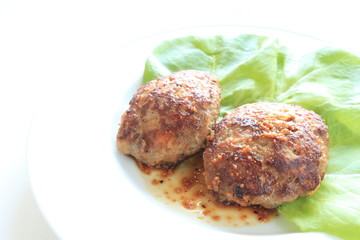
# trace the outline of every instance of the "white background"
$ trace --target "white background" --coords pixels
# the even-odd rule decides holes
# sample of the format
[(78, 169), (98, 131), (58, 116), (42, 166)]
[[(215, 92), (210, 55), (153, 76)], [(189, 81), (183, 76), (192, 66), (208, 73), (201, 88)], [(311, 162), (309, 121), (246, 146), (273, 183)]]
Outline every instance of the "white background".
[(26, 159), (26, 145), (28, 130), (33, 116), (40, 103), (47, 100), (47, 96), (55, 92), (61, 91), (62, 87), (76, 82), (81, 78), (91, 77), (92, 70), (100, 60), (99, 56), (115, 51), (126, 43), (139, 38), (168, 30), (193, 26), (215, 25), (223, 24), (261, 26), (287, 30), (304, 34), (327, 40), (358, 52), (360, 40), (359, 29), (360, 17), (356, 1), (231, 1), (224, 0), (219, 1), (169, 1), (136, 1), (84, 0), (42, 1), (0, 0), (0, 239), (7, 240), (32, 239), (41, 240), (57, 239), (41, 214), (34, 199), (28, 177)]

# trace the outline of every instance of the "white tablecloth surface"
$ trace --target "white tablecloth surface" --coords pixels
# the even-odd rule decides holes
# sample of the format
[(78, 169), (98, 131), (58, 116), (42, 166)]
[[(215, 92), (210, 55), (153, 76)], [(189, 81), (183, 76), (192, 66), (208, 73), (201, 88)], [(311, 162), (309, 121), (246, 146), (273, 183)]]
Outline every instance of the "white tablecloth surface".
[(199, 1), (193, 0), (165, 1), (153, 0), (149, 1), (95, 0), (67, 0), (57, 1), (35, 0), (31, 1), (19, 0), (1, 0), (0, 5), (0, 166), (0, 240), (19, 240), (25, 239), (48, 240), (57, 238), (43, 217), (34, 199), (28, 177), (26, 158), (26, 146), (28, 130), (33, 116), (40, 102), (46, 101), (45, 96), (56, 90), (58, 85), (67, 82), (76, 81), (77, 71), (73, 66), (80, 62), (84, 64), (97, 56), (111, 51), (128, 42), (141, 37), (168, 30), (193, 26), (228, 24), (270, 27), (292, 31), (331, 41), (342, 46), (359, 51), (360, 34), (358, 34), (360, 19), (357, 1), (227, 1)]

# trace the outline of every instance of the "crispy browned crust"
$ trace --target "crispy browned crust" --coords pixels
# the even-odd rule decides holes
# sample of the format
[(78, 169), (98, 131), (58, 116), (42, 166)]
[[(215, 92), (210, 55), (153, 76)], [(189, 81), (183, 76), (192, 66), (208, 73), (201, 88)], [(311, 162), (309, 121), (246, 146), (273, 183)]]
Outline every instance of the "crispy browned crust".
[(208, 189), (212, 191), (219, 201), (235, 202), (243, 206), (254, 205), (261, 205), (266, 208), (273, 208), (283, 203), (292, 201), (301, 196), (306, 196), (317, 188), (324, 176), (327, 166), (329, 142), (327, 127), (320, 116), (299, 106), (277, 103), (255, 103), (241, 106), (228, 115), (218, 123), (215, 129), (215, 137), (210, 146), (204, 151), (205, 178)]
[(217, 78), (214, 74), (206, 72), (191, 70), (187, 70), (174, 73), (168, 76), (162, 77), (149, 82), (138, 89), (130, 102), (130, 108), (123, 114), (117, 137), (117, 143), (118, 149), (126, 154), (134, 156), (137, 160), (150, 166), (163, 167), (167, 168), (175, 166), (185, 158), (197, 152), (205, 146), (206, 140), (212, 133), (212, 129), (218, 116), (220, 104), (220, 89)]

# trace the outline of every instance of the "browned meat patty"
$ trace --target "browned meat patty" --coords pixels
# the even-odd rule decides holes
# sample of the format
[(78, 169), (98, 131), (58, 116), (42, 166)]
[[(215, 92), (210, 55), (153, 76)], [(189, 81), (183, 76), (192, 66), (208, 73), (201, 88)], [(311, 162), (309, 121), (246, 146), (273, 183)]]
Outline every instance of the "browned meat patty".
[(329, 147), (328, 129), (321, 117), (313, 112), (296, 105), (291, 105), (279, 103), (254, 103), (240, 106), (220, 121), (215, 128), (215, 136), (209, 147), (204, 152), (205, 179), (208, 189), (212, 191), (215, 197), (222, 202), (234, 202), (243, 206), (260, 205), (266, 208), (274, 208), (281, 204), (295, 200), (300, 196), (307, 196), (316, 191), (326, 172)]
[(170, 75), (153, 80), (138, 89), (130, 102), (130, 108), (123, 114), (117, 137), (117, 146), (119, 150), (134, 157), (140, 162), (144, 163), (150, 166), (161, 167), (165, 168), (174, 166), (188, 156), (192, 155), (204, 148), (206, 143), (207, 139), (213, 135), (212, 130), (218, 116), (219, 112), (221, 93), (217, 78), (214, 74), (206, 72), (191, 70), (187, 70), (174, 73)]

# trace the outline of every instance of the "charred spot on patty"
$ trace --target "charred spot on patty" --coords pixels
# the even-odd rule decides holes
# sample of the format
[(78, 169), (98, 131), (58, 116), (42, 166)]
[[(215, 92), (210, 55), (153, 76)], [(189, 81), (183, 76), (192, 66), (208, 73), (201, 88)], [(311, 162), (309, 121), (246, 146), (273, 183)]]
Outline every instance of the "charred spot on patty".
[(235, 189), (235, 193), (238, 198), (242, 198), (243, 196), (242, 192), (242, 188), (240, 186), (236, 186)]

